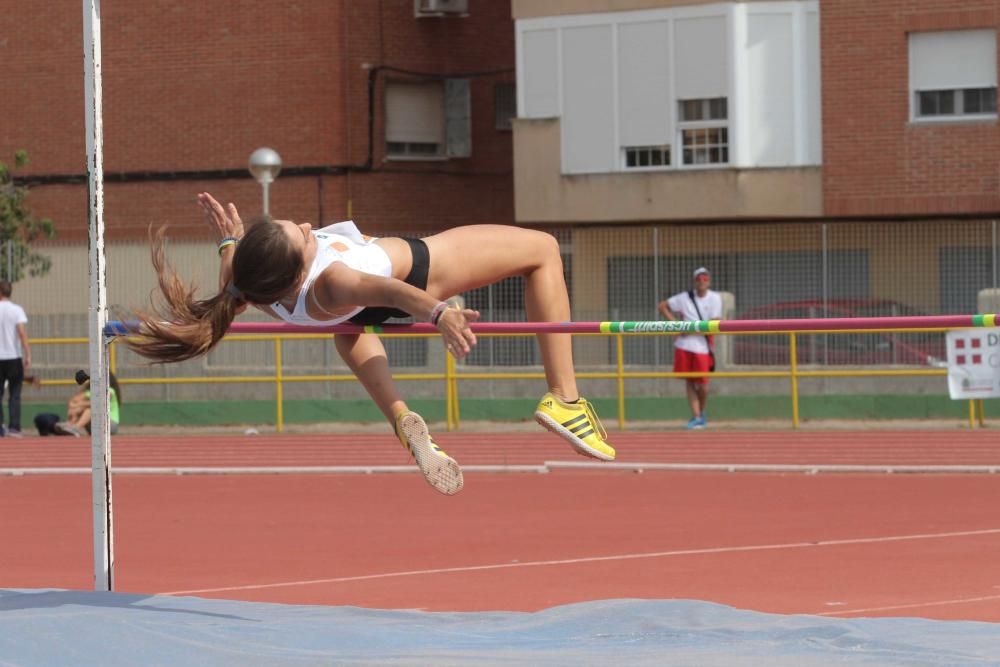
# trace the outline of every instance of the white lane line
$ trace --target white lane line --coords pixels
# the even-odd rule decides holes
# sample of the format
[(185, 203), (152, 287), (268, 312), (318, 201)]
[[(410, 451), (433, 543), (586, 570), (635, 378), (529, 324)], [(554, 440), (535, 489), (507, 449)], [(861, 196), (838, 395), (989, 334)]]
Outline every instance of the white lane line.
[(1000, 465), (941, 465), (817, 464), (745, 463), (634, 463), (620, 462), (594, 463), (583, 461), (546, 461), (544, 465), (552, 470), (620, 470), (748, 472), (786, 472), (816, 474), (821, 472), (836, 473), (886, 474), (899, 473), (971, 473), (994, 474), (1000, 471)]
[(897, 605), (841, 610), (817, 613), (811, 614), (818, 616), (838, 616), (851, 614), (904, 609), (922, 608), (929, 607), (962, 604), (1000, 599), (1000, 595), (993, 595), (991, 596), (985, 596), (945, 600), (941, 600)]
[[(115, 475), (157, 475), (162, 476), (181, 475), (262, 475), (283, 474), (296, 475), (319, 474), (362, 474), (403, 473), (412, 474), (420, 471), (415, 465), (352, 466), (273, 466), (259, 465), (244, 467), (209, 466), (193, 467), (117, 467), (111, 472)], [(66, 468), (45, 467), (41, 468), (0, 468), (0, 477), (9, 476), (15, 477), (33, 475), (88, 475), (92, 473), (91, 468)], [(466, 465), (461, 467), (466, 472), (503, 473), (533, 473), (544, 474), (550, 472), (545, 465), (513, 465)]]
[[(926, 474), (1000, 474), (1000, 465), (941, 465), (841, 464), (675, 463), (598, 463), (570, 461), (546, 461), (541, 464), (474, 464), (461, 466), (468, 472), (519, 472), (544, 473), (556, 470), (574, 470), (656, 472), (799, 473), (814, 475), (822, 473), (875, 474), (881, 475), (899, 473)], [(180, 475), (277, 474), (380, 473), (411, 472), (417, 469), (414, 465), (360, 465), (356, 466), (272, 465), (258, 463), (251, 466), (204, 465), (200, 466), (163, 466), (147, 467), (131, 465), (115, 467), (112, 471), (115, 475), (143, 474), (152, 475)], [(84, 467), (52, 467), (0, 468), (0, 477), (61, 474), (91, 475), (92, 469)]]
[(162, 595), (188, 595), (200, 593), (207, 593), (340, 583), (401, 577), (546, 566), (671, 557), (678, 556), (715, 554), (852, 545), (990, 535), (1000, 534), (1000, 528), (978, 530), (889, 536), (819, 541), (721, 547), (626, 554), (553, 560), (517, 562), (404, 571), (342, 577), (269, 583), (163, 592)]

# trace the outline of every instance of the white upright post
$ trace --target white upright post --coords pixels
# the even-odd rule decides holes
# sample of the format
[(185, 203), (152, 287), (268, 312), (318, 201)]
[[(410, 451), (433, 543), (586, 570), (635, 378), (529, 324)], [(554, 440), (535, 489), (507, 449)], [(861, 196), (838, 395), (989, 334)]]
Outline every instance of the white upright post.
[(95, 591), (113, 591), (113, 537), (108, 386), (109, 382), (107, 346), (104, 330), (107, 320), (106, 297), (106, 265), (104, 241), (103, 139), (101, 53), (101, 17), (100, 0), (83, 0), (83, 28), (87, 164), (89, 177), (89, 343), (89, 365), (92, 413), (91, 421), (94, 572)]

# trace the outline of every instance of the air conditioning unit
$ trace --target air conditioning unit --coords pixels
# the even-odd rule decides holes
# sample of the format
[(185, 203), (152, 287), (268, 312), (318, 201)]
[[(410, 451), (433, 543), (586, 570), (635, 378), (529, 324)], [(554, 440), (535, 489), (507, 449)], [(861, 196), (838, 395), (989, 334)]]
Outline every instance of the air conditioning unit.
[(439, 16), (452, 15), (466, 15), (468, 12), (468, 0), (415, 0), (415, 13), (417, 17)]

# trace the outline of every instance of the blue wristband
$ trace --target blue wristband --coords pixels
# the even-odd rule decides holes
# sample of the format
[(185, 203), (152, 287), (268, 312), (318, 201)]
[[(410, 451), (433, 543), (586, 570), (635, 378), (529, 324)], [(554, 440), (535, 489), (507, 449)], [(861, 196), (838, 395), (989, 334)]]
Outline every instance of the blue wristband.
[(218, 252), (221, 256), (223, 250), (227, 247), (231, 245), (235, 245), (238, 243), (238, 239), (234, 237), (229, 236), (224, 238), (219, 242), (218, 247)]

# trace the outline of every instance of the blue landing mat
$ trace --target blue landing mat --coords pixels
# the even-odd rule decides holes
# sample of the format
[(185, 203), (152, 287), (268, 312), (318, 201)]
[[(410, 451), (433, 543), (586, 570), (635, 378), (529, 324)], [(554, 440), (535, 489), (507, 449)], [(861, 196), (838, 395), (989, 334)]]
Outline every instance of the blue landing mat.
[(784, 616), (740, 610), (712, 603), (683, 600), (605, 600), (556, 607), (538, 612), (432, 612), (375, 610), (352, 607), (299, 606), (179, 597), (55, 590), (0, 590), (0, 663), (3, 667), (178, 666), (429, 665), (755, 665), (808, 667), (834, 665), (900, 665), (917, 666), (1000, 665), (1000, 624), (901, 618), (841, 619), (811, 616)]

